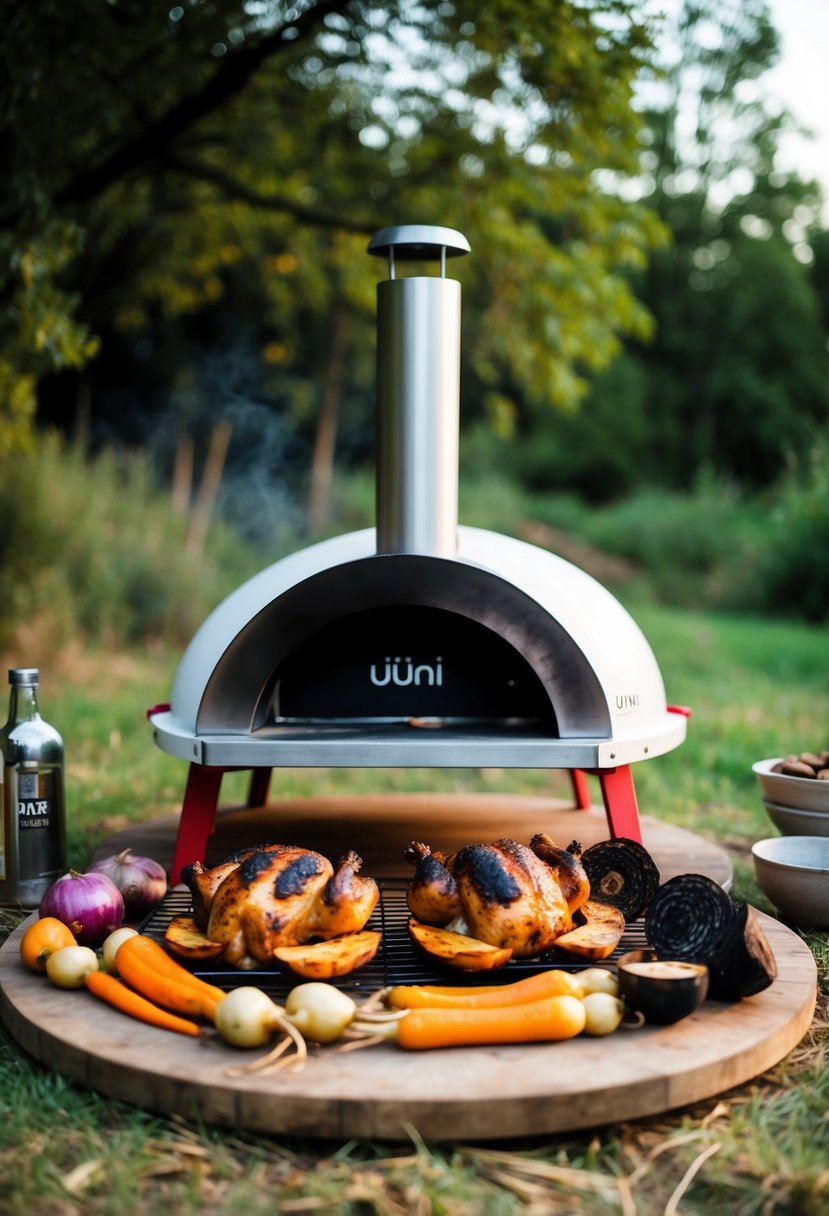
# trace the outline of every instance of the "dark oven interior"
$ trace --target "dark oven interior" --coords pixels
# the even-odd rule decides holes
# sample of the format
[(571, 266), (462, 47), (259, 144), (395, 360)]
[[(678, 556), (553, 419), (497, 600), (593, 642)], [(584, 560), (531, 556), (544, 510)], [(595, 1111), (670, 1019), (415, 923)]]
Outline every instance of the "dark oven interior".
[(355, 612), (318, 630), (277, 668), (263, 697), (262, 728), (282, 722), (362, 721), (369, 723), (428, 718), (452, 723), (485, 721), (541, 729), (554, 737), (557, 733), (555, 712), (543, 685), (526, 660), (505, 639), (481, 623), (435, 607), (398, 605)]

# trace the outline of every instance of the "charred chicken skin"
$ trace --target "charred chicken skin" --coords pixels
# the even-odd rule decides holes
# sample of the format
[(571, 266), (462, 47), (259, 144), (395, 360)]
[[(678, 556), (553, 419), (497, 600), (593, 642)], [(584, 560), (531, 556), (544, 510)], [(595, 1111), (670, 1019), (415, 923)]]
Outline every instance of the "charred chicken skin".
[(546, 835), (535, 836), (529, 847), (507, 838), (488, 844), (472, 844), (447, 857), (418, 842), (411, 842), (405, 853), (416, 870), (407, 890), (407, 902), (412, 915), (423, 923), (455, 929), (496, 947), (509, 947), (514, 958), (534, 957), (550, 949), (558, 937), (573, 928), (573, 913), (589, 899), (589, 881), (579, 860), (580, 846), (574, 842), (567, 850), (561, 849)]
[(353, 850), (340, 859), (336, 868), (322, 854), (296, 846), (274, 844), (242, 851), (214, 868), (205, 868), (199, 861), (185, 868), (181, 876), (193, 895), (194, 919), (210, 940), (227, 944), (222, 959), (243, 969), (272, 961), (274, 949), (329, 939), (364, 928), (380, 896), (375, 880), (358, 875), (363, 861)]

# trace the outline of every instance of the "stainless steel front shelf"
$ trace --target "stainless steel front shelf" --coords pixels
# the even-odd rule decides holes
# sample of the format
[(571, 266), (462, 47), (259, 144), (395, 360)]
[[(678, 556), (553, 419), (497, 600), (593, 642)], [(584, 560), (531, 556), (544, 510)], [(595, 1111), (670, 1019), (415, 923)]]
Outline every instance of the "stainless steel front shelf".
[(151, 717), (156, 744), (167, 753), (202, 765), (232, 767), (327, 767), (366, 768), (405, 767), (470, 768), (485, 767), (571, 769), (607, 768), (659, 755), (677, 745), (676, 734), (684, 734), (685, 722), (674, 714), (666, 713), (663, 732), (655, 731), (651, 721), (647, 741), (634, 735), (611, 740), (591, 738), (562, 739), (498, 726), (425, 729), (396, 724), (278, 725), (251, 735), (196, 735), (185, 730), (170, 712), (160, 712)]

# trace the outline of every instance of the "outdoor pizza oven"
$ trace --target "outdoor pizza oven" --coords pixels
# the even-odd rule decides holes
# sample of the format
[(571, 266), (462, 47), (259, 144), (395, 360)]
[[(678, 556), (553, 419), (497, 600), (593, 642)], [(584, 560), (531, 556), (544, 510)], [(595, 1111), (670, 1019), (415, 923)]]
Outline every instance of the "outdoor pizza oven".
[[(582, 773), (600, 777), (611, 834), (641, 837), (629, 765), (670, 751), (685, 738), (687, 712), (667, 705), (660, 669), (643, 634), (620, 603), (596, 580), (558, 556), (507, 536), (458, 524), (458, 464), (461, 288), (446, 273), (446, 260), (470, 251), (462, 234), (443, 227), (411, 225), (383, 229), (369, 242), (369, 252), (388, 259), (389, 277), (378, 284), (376, 527), (336, 537), (279, 560), (238, 588), (203, 623), (185, 652), (175, 676), (170, 704), (149, 711), (156, 743), (165, 751), (191, 763), (172, 875), (177, 880), (182, 865), (204, 854), (223, 771), (243, 768), (252, 770), (251, 806), (263, 801), (273, 767), (481, 767), (570, 769), (579, 806), (590, 803)], [(440, 274), (397, 276), (403, 261), (440, 262)]]

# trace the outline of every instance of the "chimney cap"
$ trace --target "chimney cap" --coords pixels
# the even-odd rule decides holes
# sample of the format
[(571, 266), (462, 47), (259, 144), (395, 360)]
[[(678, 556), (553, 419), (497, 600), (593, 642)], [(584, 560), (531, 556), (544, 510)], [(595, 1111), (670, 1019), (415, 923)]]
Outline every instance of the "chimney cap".
[(462, 233), (446, 227), (413, 224), (388, 227), (378, 231), (368, 244), (367, 252), (378, 257), (389, 255), (398, 260), (441, 260), (445, 257), (460, 256), (470, 252), (470, 244)]

